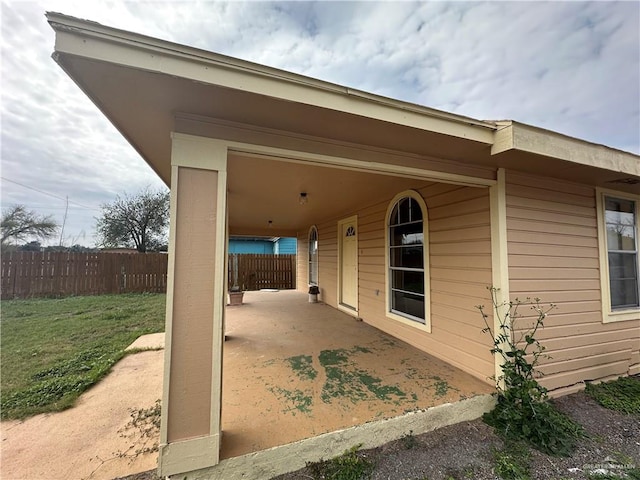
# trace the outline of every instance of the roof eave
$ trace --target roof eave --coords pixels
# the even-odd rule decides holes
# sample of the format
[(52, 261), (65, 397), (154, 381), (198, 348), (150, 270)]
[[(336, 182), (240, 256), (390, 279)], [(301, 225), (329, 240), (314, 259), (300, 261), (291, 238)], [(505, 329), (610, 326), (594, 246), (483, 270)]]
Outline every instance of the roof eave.
[(555, 132), (513, 121), (500, 121), (495, 123), (498, 128), (495, 133), (495, 140), (491, 148), (491, 154), (496, 155), (513, 150), (531, 153), (587, 166), (600, 168), (628, 175), (640, 177), (640, 156), (631, 153), (579, 139)]
[(185, 78), (195, 81), (263, 95), (283, 100), (302, 103), (352, 114), (474, 141), (489, 145), (493, 143), (493, 136), (496, 126), (492, 123), (441, 111), (410, 103), (396, 100), (242, 60), (134, 33), (108, 27), (92, 22), (48, 11), (46, 15), (50, 24), (57, 33), (55, 51), (60, 54), (76, 55), (91, 59)]

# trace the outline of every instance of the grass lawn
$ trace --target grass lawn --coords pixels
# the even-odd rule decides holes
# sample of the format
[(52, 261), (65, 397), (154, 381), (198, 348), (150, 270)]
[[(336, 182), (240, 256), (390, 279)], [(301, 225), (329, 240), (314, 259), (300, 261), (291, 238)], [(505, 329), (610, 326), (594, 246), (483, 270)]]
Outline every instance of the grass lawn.
[(9, 300), (2, 302), (0, 346), (0, 359), (2, 370), (0, 387), (2, 393), (0, 409), (2, 419), (23, 418), (39, 413), (63, 410), (72, 406), (79, 395), (102, 378), (118, 360), (124, 356), (124, 349), (140, 335), (164, 331), (165, 294), (125, 294), (51, 299)]

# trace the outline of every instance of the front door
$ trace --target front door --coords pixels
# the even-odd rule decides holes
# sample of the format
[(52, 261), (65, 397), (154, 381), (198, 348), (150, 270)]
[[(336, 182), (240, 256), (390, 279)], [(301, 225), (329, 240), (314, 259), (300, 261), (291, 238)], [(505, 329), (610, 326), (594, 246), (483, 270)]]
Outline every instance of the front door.
[(351, 311), (357, 312), (357, 294), (358, 280), (357, 261), (358, 257), (357, 246), (357, 217), (354, 216), (339, 222), (340, 248), (339, 295), (339, 301), (340, 305)]

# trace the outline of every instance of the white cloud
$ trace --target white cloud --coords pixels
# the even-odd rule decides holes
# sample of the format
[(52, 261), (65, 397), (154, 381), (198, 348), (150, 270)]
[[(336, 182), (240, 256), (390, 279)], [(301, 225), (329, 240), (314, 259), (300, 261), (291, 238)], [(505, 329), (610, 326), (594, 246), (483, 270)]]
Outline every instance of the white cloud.
[[(233, 56), (364, 90), (482, 119), (513, 119), (637, 153), (640, 149), (640, 7), (637, 2), (470, 2), (352, 2), (289, 2), (281, 3), (184, 1), (180, 2), (6, 1), (2, 3), (2, 176), (94, 208), (125, 190), (132, 192), (146, 185), (160, 186), (159, 180), (107, 120), (50, 58), (55, 38), (43, 15), (47, 9), (96, 21), (103, 24)], [(2, 181), (2, 205), (18, 201), (61, 217), (64, 201)], [(97, 211), (77, 208), (72, 213), (67, 230), (72, 236), (83, 230), (90, 236)]]

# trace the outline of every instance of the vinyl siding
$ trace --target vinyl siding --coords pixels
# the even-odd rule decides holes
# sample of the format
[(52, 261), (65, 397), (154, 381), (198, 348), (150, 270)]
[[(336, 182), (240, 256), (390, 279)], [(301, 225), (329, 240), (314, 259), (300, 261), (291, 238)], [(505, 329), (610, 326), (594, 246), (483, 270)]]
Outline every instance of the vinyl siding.
[(337, 259), (338, 255), (337, 246), (337, 218), (336, 220), (317, 224), (318, 234), (318, 282), (320, 289), (320, 300), (332, 306), (337, 308)]
[(297, 280), (296, 282), (297, 290), (307, 292), (309, 283), (308, 264), (308, 230), (303, 232), (298, 232), (297, 237), (297, 248), (296, 252), (297, 270)]
[[(387, 317), (385, 310), (385, 249), (386, 211), (392, 198), (384, 199), (377, 204), (351, 211), (341, 218), (356, 214), (358, 218), (358, 299), (358, 315), (366, 322), (485, 381), (494, 373), (494, 363), (490, 351), (490, 339), (481, 333), (483, 326), (481, 317), (475, 305), (488, 303), (487, 287), (491, 284), (491, 258), (489, 196), (488, 189), (457, 186), (437, 183), (420, 183), (424, 186), (418, 190), (427, 204), (429, 222), (430, 258), (431, 333)], [(319, 283), (321, 290), (321, 300), (337, 308), (337, 223), (339, 218), (317, 224), (319, 239)]]
[[(506, 187), (508, 255), (511, 299), (540, 298), (543, 304), (556, 303), (538, 336), (551, 358), (543, 360), (539, 369), (544, 375), (540, 382), (548, 388), (563, 393), (579, 389), (587, 380), (601, 380), (630, 373), (637, 373), (640, 354), (640, 320), (603, 324), (601, 298), (595, 191), (592, 187), (512, 172), (508, 172)], [(523, 318), (522, 328), (534, 320)]]
[(272, 253), (279, 254), (296, 254), (296, 249), (297, 239), (295, 238), (284, 237), (277, 240), (274, 245), (274, 252)]

